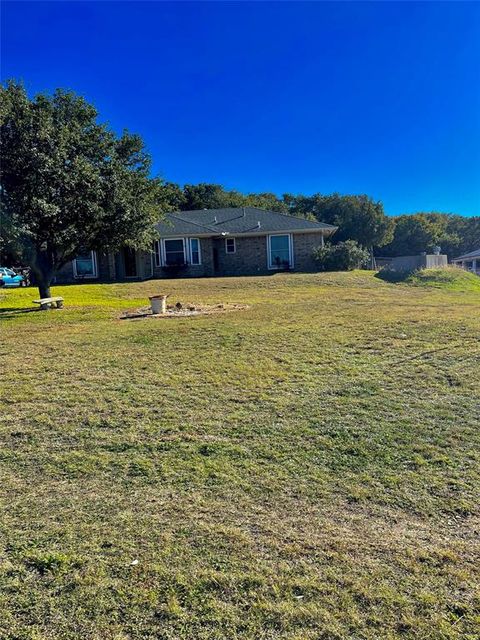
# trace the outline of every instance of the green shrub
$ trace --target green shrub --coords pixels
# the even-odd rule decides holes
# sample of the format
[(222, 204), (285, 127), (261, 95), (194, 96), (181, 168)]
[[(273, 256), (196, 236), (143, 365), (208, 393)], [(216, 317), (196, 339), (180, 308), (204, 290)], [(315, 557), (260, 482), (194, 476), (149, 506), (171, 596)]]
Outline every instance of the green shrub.
[(353, 240), (348, 240), (334, 245), (327, 244), (323, 247), (319, 247), (314, 250), (314, 257), (321, 271), (348, 271), (362, 267), (367, 265), (369, 258), (369, 253)]

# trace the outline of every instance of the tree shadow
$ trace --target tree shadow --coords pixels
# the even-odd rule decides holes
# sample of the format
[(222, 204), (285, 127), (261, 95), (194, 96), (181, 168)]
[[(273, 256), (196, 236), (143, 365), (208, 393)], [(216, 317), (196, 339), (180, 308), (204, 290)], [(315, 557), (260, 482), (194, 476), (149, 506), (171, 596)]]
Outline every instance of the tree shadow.
[(40, 308), (24, 308), (6, 307), (2, 307), (0, 310), (0, 319), (7, 319), (16, 317), (16, 316), (28, 313), (33, 313), (41, 311)]

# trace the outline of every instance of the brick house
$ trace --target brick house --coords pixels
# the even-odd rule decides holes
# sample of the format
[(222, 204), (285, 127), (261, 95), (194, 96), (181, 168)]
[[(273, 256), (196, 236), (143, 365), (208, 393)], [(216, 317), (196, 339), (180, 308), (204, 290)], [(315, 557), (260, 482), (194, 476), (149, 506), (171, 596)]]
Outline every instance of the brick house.
[(316, 267), (313, 257), (313, 249), (324, 244), (324, 239), (332, 235), (338, 227), (283, 214), (251, 207), (176, 212), (167, 214), (164, 220), (156, 225), (159, 236), (151, 251), (136, 250), (126, 247), (116, 254), (90, 251), (65, 266), (57, 275), (57, 282), (68, 282), (82, 280), (114, 281), (118, 280), (160, 278), (172, 276), (183, 277), (262, 275), (284, 270), (315, 271)]

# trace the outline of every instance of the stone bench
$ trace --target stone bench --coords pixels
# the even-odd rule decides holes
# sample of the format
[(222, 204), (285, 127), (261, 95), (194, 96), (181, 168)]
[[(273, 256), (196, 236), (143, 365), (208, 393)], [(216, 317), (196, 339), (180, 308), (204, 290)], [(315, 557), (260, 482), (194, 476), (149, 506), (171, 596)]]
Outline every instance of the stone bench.
[(33, 301), (33, 303), (40, 305), (40, 310), (46, 310), (50, 308), (55, 308), (59, 309), (63, 308), (63, 303), (64, 299), (61, 297), (53, 297), (49, 298), (45, 298)]

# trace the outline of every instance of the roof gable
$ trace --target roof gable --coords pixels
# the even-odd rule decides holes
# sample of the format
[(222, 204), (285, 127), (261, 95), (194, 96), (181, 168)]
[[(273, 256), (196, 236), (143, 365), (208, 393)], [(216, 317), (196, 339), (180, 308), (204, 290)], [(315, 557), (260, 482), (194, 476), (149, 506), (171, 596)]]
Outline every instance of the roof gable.
[(309, 232), (322, 231), (327, 235), (332, 234), (338, 227), (289, 215), (252, 207), (242, 207), (240, 208), (207, 209), (167, 213), (165, 220), (156, 225), (158, 232), (165, 237), (179, 235), (216, 235), (239, 234), (249, 235), (288, 232)]

